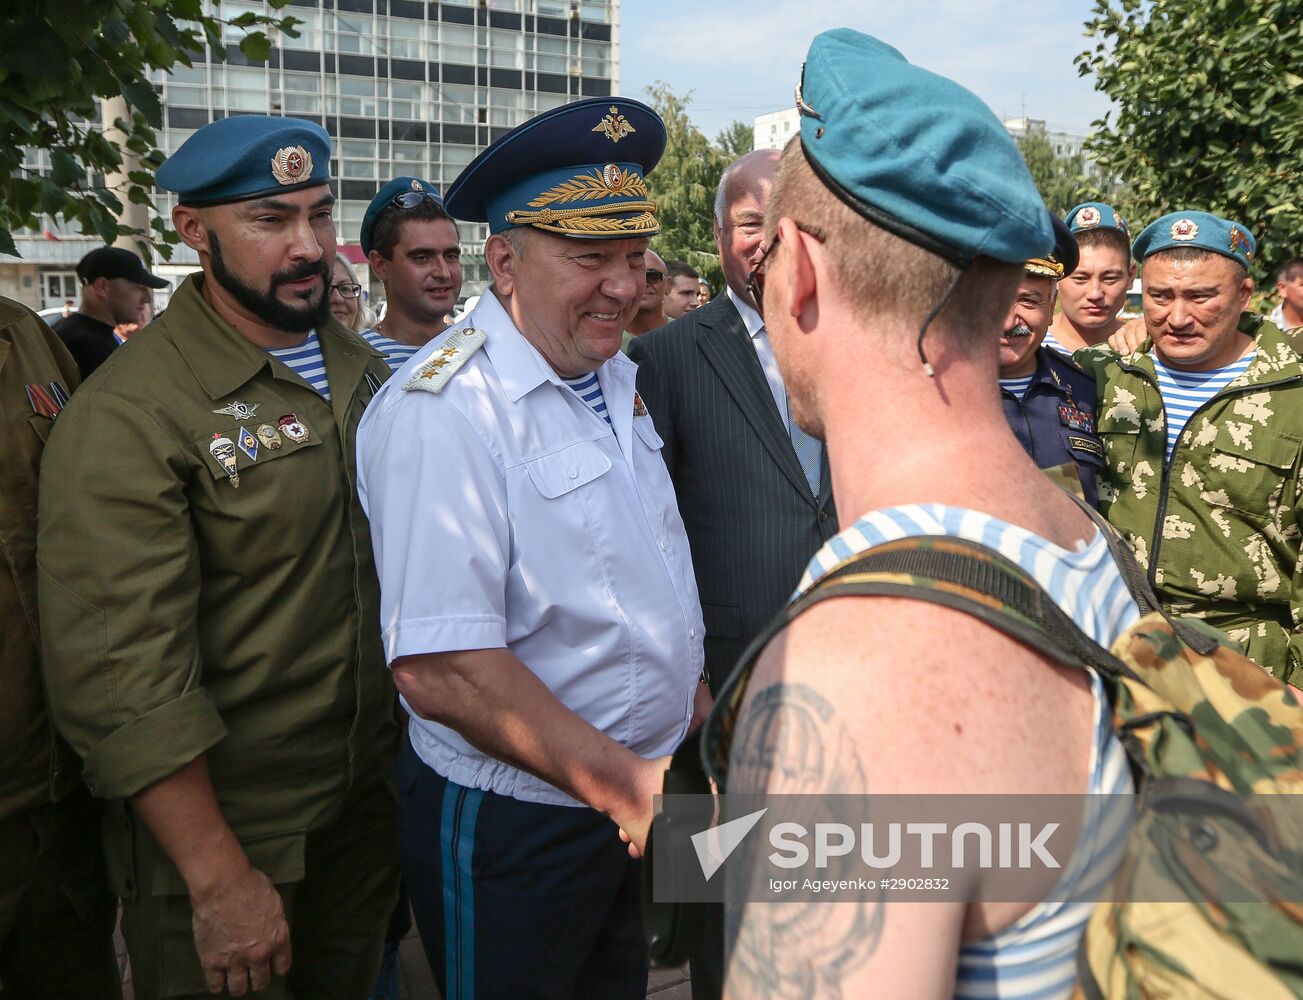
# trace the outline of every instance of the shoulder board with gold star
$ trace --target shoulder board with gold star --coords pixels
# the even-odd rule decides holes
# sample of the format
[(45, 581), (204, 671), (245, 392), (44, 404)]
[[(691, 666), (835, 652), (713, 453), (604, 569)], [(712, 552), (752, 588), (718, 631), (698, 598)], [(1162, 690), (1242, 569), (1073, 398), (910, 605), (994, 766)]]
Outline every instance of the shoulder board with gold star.
[(466, 326), (451, 333), (446, 340), (402, 387), (404, 391), (421, 390), (437, 394), (486, 341), (488, 335), (477, 329)]

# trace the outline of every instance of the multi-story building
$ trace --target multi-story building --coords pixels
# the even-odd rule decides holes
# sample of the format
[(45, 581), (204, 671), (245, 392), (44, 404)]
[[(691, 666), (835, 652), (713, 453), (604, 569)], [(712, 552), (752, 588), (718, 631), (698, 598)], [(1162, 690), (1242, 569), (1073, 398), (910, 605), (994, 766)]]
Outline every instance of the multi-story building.
[[(420, 175), (445, 188), (480, 150), (512, 127), (538, 113), (582, 97), (619, 94), (619, 0), (292, 0), (277, 13), (301, 19), (298, 38), (277, 32), (269, 62), (253, 66), (238, 50), (239, 28), (226, 29), (227, 53), (224, 63), (208, 57), (155, 76), (165, 113), (159, 148), (170, 154), (199, 127), (224, 116), (251, 113), (292, 115), (321, 122), (335, 141), (331, 169), (339, 202), (336, 219), (342, 251), (359, 264), (363, 259), (356, 241), (365, 207), (381, 183), (396, 175)], [(15, 234), (22, 259), (0, 256), (0, 292), (43, 309), (77, 297), (74, 263), (99, 242), (46, 219), (43, 233)], [(467, 296), (480, 290), (486, 279), (481, 255), (486, 226), (461, 224)], [(180, 245), (169, 262), (155, 262), (155, 272), (174, 279), (198, 267), (194, 252)], [(245, 11), (269, 13), (264, 0), (222, 0), (219, 13), (227, 21)], [(154, 200), (162, 217), (168, 218), (176, 197), (157, 191)], [(27, 165), (40, 168), (47, 164), (45, 152), (30, 150)]]

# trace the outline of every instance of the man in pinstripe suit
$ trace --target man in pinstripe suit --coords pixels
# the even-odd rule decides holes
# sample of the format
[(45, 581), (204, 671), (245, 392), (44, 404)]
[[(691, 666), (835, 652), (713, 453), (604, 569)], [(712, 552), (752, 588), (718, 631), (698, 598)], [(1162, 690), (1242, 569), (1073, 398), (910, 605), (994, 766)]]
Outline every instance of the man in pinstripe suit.
[(838, 530), (824, 448), (790, 422), (785, 388), (746, 282), (750, 270), (763, 254), (763, 215), (779, 157), (778, 150), (760, 150), (745, 155), (725, 170), (716, 196), (714, 232), (727, 282), (726, 292), (699, 309), (632, 342), (628, 354), (640, 366), (636, 385), (664, 442), (662, 453), (675, 487), (681, 516), (687, 529), (706, 628), (706, 668), (712, 691), (717, 690), (748, 643), (787, 601), (811, 556)]
[[(838, 528), (823, 444), (803, 433), (790, 419), (786, 391), (763, 325), (747, 286), (747, 276), (764, 253), (763, 217), (780, 152), (760, 149), (738, 159), (722, 175), (715, 202), (714, 232), (726, 279), (726, 291), (708, 304), (632, 342), (627, 354), (639, 365), (637, 387), (665, 444), (662, 450), (688, 536), (705, 625), (705, 666), (713, 695), (753, 637), (788, 600), (810, 558)], [(722, 992), (723, 956), (722, 927), (709, 927), (691, 962), (693, 1000), (717, 997)]]

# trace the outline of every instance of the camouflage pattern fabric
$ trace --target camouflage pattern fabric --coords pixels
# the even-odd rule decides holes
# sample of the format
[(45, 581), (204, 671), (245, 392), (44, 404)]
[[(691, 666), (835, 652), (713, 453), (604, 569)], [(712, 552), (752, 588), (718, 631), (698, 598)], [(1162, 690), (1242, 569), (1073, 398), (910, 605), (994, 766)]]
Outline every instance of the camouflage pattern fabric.
[(1245, 313), (1239, 329), (1257, 339), (1257, 353), (1247, 370), (1196, 412), (1183, 430), (1169, 463), (1165, 463), (1166, 419), (1148, 339), (1133, 353), (1122, 357), (1101, 346), (1078, 352), (1074, 359), (1096, 377), (1100, 401), (1096, 425), (1107, 452), (1099, 482), (1100, 510), (1127, 540), (1167, 610), (1174, 615), (1200, 617), (1238, 642), (1249, 657), (1278, 678), (1303, 684), (1303, 575), (1299, 571), (1303, 516), (1299, 461), (1303, 443), (1303, 361), (1281, 331), (1258, 316)]
[(791, 603), (748, 651), (726, 684), (702, 732), (702, 764), (721, 789), (726, 789), (730, 742), (749, 678), (764, 646), (809, 605), (833, 597), (881, 595), (924, 600), (967, 612), (1066, 665), (1095, 668), (1105, 679), (1116, 732), (1133, 766), (1139, 811), (1109, 902), (1096, 904), (1080, 946), (1075, 1000), (1147, 1000), (1165, 998), (1284, 1000), (1303, 997), (1303, 805), (1270, 808), (1303, 793), (1303, 709), (1288, 688), (1235, 650), (1233, 643), (1201, 623), (1191, 648), (1163, 612), (1151, 611), (1123, 633), (1108, 652), (1093, 645), (1021, 569), (990, 549), (962, 539), (930, 536), (901, 539), (861, 552), (828, 572)]

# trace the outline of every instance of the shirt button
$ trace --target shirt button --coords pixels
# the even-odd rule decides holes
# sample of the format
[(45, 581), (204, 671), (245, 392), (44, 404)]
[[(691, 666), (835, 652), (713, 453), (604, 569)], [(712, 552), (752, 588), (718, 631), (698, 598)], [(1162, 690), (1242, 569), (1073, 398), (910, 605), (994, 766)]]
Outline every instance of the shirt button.
[(570, 479), (577, 479), (577, 470), (573, 469), (568, 469), (568, 475)]
[(690, 629), (690, 637), (691, 639), (695, 639), (696, 635), (696, 631), (694, 627), (693, 629)]
[(667, 551), (667, 543), (663, 540), (659, 541), (659, 546), (662, 551)]

